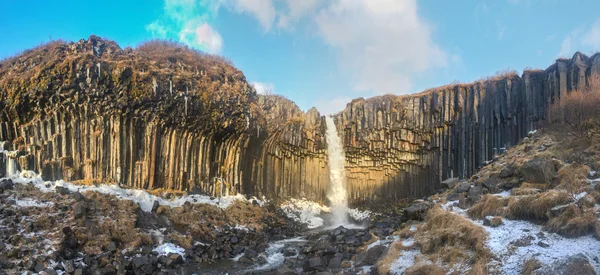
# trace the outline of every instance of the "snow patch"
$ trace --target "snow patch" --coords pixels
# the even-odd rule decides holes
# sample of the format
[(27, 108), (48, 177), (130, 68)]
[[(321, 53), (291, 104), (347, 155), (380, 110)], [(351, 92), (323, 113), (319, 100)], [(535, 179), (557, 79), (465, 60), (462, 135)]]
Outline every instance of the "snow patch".
[(15, 205), (18, 207), (37, 207), (42, 208), (51, 207), (55, 204), (52, 202), (42, 202), (29, 198), (25, 198), (21, 199), (16, 199), (15, 201)]
[[(591, 236), (587, 236), (576, 238), (566, 238), (554, 233), (542, 232), (542, 227), (526, 221), (510, 220), (504, 219), (504, 224), (498, 227), (490, 227), (484, 226), (479, 222), (475, 222), (483, 227), (489, 234), (489, 238), (487, 244), (491, 251), (501, 259), (502, 274), (518, 274), (522, 268), (523, 261), (529, 258), (535, 257), (544, 265), (548, 265), (557, 260), (565, 259), (573, 254), (584, 253), (590, 260), (600, 255), (600, 242)], [(513, 245), (514, 242), (524, 238), (531, 238), (531, 245), (522, 247)], [(595, 266), (596, 270), (600, 270), (600, 263), (593, 261), (589, 261)], [(541, 242), (549, 247), (545, 248), (539, 245), (537, 245)]]
[(181, 247), (171, 243), (163, 243), (163, 244), (155, 248), (156, 249), (152, 250), (160, 255), (165, 255), (165, 256), (172, 253), (181, 255), (184, 260), (185, 260), (185, 249)]
[(287, 217), (299, 222), (307, 224), (309, 228), (315, 228), (323, 226), (324, 221), (321, 217), (317, 217), (323, 212), (330, 212), (329, 208), (318, 203), (307, 200), (305, 198), (301, 199), (291, 199), (285, 203), (280, 206), (280, 207), (284, 212)]
[(194, 204), (209, 204), (214, 205), (224, 210), (238, 200), (245, 201), (245, 197), (240, 194), (215, 198), (204, 195), (197, 195), (197, 194), (179, 197), (171, 200), (153, 195), (144, 190), (126, 189), (122, 188), (117, 185), (110, 185), (104, 184), (92, 186), (84, 186), (75, 184), (61, 180), (53, 181), (44, 181), (41, 176), (32, 171), (23, 171), (10, 177), (13, 182), (23, 184), (31, 184), (43, 192), (54, 192), (57, 187), (63, 187), (68, 189), (72, 192), (83, 192), (93, 191), (105, 194), (113, 195), (120, 199), (129, 200), (138, 203), (143, 211), (150, 212), (155, 201), (162, 205), (173, 207), (181, 207), (187, 202)]
[(494, 194), (494, 196), (505, 198), (507, 198), (511, 195), (511, 191), (509, 190), (505, 190), (499, 193)]
[(406, 269), (412, 267), (415, 263), (415, 257), (419, 255), (421, 251), (415, 250), (405, 250), (407, 251), (402, 251), (402, 252), (401, 256), (390, 265), (390, 273), (393, 274), (400, 275), (405, 273)]
[(348, 213), (354, 220), (358, 221), (362, 221), (367, 219), (371, 216), (372, 212), (368, 210), (362, 211), (358, 209), (349, 209)]

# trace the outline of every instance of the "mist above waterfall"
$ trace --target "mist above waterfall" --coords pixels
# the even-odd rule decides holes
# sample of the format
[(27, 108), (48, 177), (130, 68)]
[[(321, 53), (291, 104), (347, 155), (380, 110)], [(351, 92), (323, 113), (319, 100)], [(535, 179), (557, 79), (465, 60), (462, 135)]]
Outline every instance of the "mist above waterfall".
[(345, 157), (342, 144), (332, 117), (326, 115), (326, 135), (328, 155), (328, 163), (330, 180), (327, 195), (327, 199), (329, 200), (331, 212), (332, 214), (330, 222), (332, 226), (344, 225), (348, 223), (348, 204), (346, 186), (345, 166), (344, 168)]

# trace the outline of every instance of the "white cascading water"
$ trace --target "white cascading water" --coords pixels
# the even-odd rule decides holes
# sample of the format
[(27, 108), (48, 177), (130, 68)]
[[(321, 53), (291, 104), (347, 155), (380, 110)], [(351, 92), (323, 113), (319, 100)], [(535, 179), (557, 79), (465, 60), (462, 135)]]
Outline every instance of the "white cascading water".
[(341, 140), (338, 135), (336, 126), (332, 117), (326, 116), (326, 136), (330, 177), (329, 187), (327, 197), (330, 203), (330, 208), (332, 215), (331, 225), (335, 227), (340, 225), (344, 225), (348, 223), (348, 206), (346, 186), (345, 167), (345, 157)]
[(17, 155), (17, 151), (6, 151), (4, 147), (5, 143), (6, 142), (0, 142), (0, 154), (2, 154), (3, 159), (6, 166), (6, 173), (5, 177), (10, 177), (18, 174), (16, 157)]

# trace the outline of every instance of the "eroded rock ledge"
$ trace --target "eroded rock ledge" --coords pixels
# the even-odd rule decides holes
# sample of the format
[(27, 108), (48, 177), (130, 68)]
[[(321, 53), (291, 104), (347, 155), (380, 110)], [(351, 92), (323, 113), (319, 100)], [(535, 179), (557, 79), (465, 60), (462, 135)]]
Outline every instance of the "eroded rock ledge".
[[(242, 73), (225, 60), (162, 42), (153, 42), (135, 49), (122, 49), (113, 42), (93, 36), (75, 43), (54, 42), (0, 63), (0, 141), (5, 141), (4, 149), (16, 150), (6, 159), (0, 157), (0, 176), (6, 175), (7, 161), (17, 159), (21, 169), (41, 171), (45, 179), (91, 182), (111, 182), (135, 188), (154, 189), (162, 188), (206, 193), (216, 196), (235, 192), (266, 197), (302, 197), (324, 202), (328, 179), (324, 119), (315, 108), (303, 113), (293, 102), (281, 97), (257, 95)], [(422, 197), (439, 189), (441, 180), (451, 177), (467, 177), (495, 154), (516, 143), (545, 118), (547, 107), (565, 93), (584, 85), (592, 73), (600, 73), (600, 56), (587, 57), (578, 53), (570, 60), (559, 60), (544, 71), (525, 71), (523, 75), (509, 74), (469, 84), (450, 85), (408, 96), (387, 96), (354, 100), (334, 118), (345, 145), (350, 196), (352, 201), (367, 199), (397, 199)]]

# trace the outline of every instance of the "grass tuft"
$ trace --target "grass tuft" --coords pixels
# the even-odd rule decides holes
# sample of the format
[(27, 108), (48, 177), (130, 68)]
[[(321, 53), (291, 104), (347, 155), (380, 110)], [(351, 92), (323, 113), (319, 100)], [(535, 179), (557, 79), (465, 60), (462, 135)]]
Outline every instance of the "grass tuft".
[(478, 219), (482, 219), (487, 216), (502, 216), (504, 211), (504, 207), (508, 204), (508, 200), (500, 197), (487, 194), (482, 197), (478, 202), (469, 209), (468, 209), (467, 213), (471, 218)]

